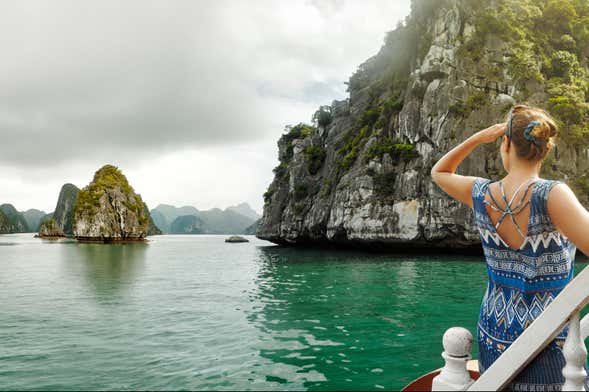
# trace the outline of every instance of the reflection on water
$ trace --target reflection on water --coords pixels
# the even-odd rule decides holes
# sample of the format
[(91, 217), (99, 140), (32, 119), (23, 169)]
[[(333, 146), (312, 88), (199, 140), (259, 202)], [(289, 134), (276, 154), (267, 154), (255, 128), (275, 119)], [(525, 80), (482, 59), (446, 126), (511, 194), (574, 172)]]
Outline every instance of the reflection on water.
[(120, 390), (137, 389), (160, 390), (247, 390), (359, 390), (398, 389), (418, 375), (441, 365), (441, 334), (450, 326), (461, 325), (474, 331), (479, 305), (486, 284), (485, 265), (464, 259), (378, 255), (359, 252), (306, 250), (275, 247), (251, 237), (246, 244), (225, 244), (223, 236), (161, 236), (146, 244), (111, 245), (40, 241), (29, 235), (0, 236), (0, 242), (18, 244), (0, 247), (0, 298), (9, 299), (0, 302), (0, 385), (6, 390)]
[(87, 285), (95, 292), (97, 301), (107, 301), (116, 296), (119, 292), (132, 286), (143, 269), (148, 245), (143, 243), (131, 244), (88, 244), (74, 243), (69, 246), (63, 248), (65, 268), (68, 273), (73, 274), (84, 279)]
[[(438, 262), (421, 263), (416, 258), (369, 255), (351, 252), (328, 252), (279, 248), (259, 248), (260, 267), (256, 279), (257, 290), (252, 293), (252, 301), (263, 304), (249, 315), (249, 320), (269, 337), (260, 348), (260, 356), (297, 370), (280, 375), (272, 374), (273, 380), (284, 384), (303, 380), (303, 386), (311, 390), (357, 389), (364, 390), (400, 388), (416, 375), (439, 365), (441, 335), (446, 327), (459, 324), (474, 330), (481, 283), (458, 274), (456, 263)], [(458, 275), (457, 284), (464, 283), (463, 290), (458, 296), (448, 292), (447, 286)], [(424, 340), (436, 342), (436, 356), (431, 356), (432, 348), (419, 343)], [(435, 297), (437, 285), (441, 289), (439, 297)], [(448, 304), (448, 295), (455, 299)], [(464, 298), (465, 293), (476, 298)]]

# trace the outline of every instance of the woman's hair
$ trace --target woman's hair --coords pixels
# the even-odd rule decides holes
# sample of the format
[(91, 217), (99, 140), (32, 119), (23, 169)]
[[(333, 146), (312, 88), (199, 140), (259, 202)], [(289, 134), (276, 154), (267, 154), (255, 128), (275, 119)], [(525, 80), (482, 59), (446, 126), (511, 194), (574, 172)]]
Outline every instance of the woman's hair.
[(523, 159), (534, 161), (543, 160), (555, 145), (555, 139), (558, 132), (558, 128), (554, 121), (547, 112), (539, 108), (522, 105), (516, 105), (511, 110), (507, 120), (507, 127), (506, 134), (510, 140), (508, 141), (515, 145), (517, 155)]

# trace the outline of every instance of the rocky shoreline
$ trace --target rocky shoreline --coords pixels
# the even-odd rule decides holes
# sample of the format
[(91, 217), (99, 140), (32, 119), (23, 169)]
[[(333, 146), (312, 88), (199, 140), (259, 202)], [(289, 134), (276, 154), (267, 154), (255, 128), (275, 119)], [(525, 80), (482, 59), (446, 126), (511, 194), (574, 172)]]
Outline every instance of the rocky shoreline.
[(150, 241), (146, 238), (108, 238), (86, 237), (81, 237), (77, 236), (79, 237), (75, 237), (75, 240), (80, 243), (87, 243), (110, 244), (130, 244), (143, 243), (147, 243)]

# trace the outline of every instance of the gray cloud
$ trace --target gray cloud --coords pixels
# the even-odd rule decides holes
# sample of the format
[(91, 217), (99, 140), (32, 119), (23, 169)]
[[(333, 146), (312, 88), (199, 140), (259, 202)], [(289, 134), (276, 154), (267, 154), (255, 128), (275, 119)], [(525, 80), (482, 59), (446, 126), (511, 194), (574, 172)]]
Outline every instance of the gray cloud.
[[(7, 142), (0, 145), (0, 162), (24, 165), (46, 165), (81, 157), (164, 153), (178, 148), (240, 143), (278, 134), (288, 118), (283, 114), (293, 102), (311, 107), (343, 95), (342, 69), (351, 65), (341, 59), (365, 44), (362, 23), (343, 25), (336, 23), (350, 21), (355, 5), (342, 0), (293, 3), (273, 1), (101, 1), (49, 1), (4, 3), (0, 19), (0, 46), (3, 52), (0, 67), (0, 135)], [(371, 18), (379, 8), (358, 2)], [(403, 10), (408, 6), (404, 2), (396, 7)], [(380, 2), (385, 9), (396, 8)], [(344, 40), (334, 43), (333, 36)], [(308, 120), (310, 112), (299, 120)]]
[[(226, 193), (239, 194), (245, 180), (233, 177), (223, 169), (234, 154), (221, 151), (239, 151), (242, 145), (257, 145), (258, 150), (248, 155), (252, 172), (261, 178), (244, 198), (260, 208), (262, 195), (276, 161), (275, 144), (285, 125), (309, 120), (315, 108), (346, 96), (344, 82), (360, 63), (378, 50), (384, 34), (409, 12), (409, 0), (304, 0), (298, 1), (250, 0), (44, 0), (30, 1), (2, 1), (0, 16), (0, 141), (0, 165), (6, 174), (0, 178), (0, 201), (19, 199), (32, 206), (52, 204), (28, 194), (49, 188), (40, 181), (33, 182), (27, 178), (45, 179), (53, 192), (64, 179), (64, 171), (73, 180), (88, 178), (93, 167), (110, 161), (123, 165), (140, 177), (150, 172), (149, 161), (188, 163), (186, 151), (216, 150), (218, 154), (204, 154), (193, 162), (218, 170), (218, 176), (228, 176)], [(143, 193), (157, 195), (157, 202), (199, 202), (186, 197), (180, 184), (201, 179), (194, 170), (178, 174), (176, 193), (158, 193), (156, 177), (152, 189), (147, 182)], [(202, 204), (213, 204), (213, 197)]]

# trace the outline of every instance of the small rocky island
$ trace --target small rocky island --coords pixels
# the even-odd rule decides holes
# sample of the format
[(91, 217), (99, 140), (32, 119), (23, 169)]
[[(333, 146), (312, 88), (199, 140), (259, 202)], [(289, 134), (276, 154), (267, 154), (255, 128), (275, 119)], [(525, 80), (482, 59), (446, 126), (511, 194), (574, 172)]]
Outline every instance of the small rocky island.
[(235, 235), (234, 235), (225, 239), (225, 242), (228, 243), (238, 243), (249, 242), (249, 240), (241, 236)]
[(66, 237), (65, 233), (58, 224), (56, 220), (52, 218), (44, 220), (41, 224), (39, 228), (37, 238), (55, 239), (62, 238)]
[(106, 165), (97, 171), (92, 182), (86, 187), (79, 191), (74, 211), (73, 228), (74, 237), (81, 241), (103, 242), (136, 241), (144, 241), (150, 230), (150, 217), (147, 209), (140, 195), (135, 192), (124, 175), (116, 166)]

